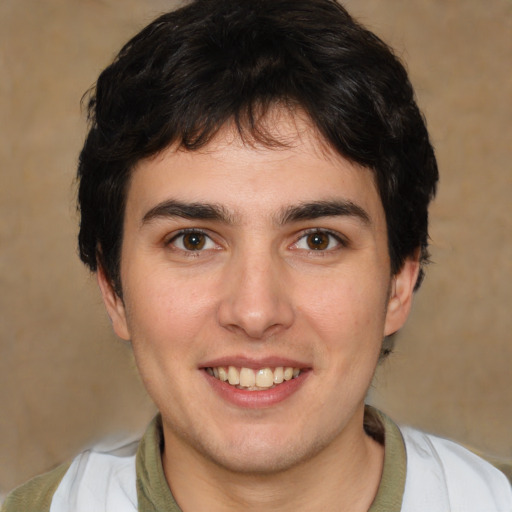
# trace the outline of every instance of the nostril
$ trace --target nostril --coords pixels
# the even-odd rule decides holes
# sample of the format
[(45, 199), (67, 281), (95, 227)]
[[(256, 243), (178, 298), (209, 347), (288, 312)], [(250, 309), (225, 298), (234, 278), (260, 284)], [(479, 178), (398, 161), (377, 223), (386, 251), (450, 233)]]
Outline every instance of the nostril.
[(218, 315), (219, 324), (233, 332), (243, 333), (248, 338), (254, 340), (260, 340), (269, 338), (288, 328), (293, 324), (294, 314), (290, 305), (286, 304), (270, 304), (263, 307), (256, 308), (254, 303), (246, 305), (234, 300), (224, 302), (219, 308)]
[(231, 262), (230, 273), (223, 282), (223, 296), (219, 302), (218, 313), (218, 320), (220, 325), (233, 331), (240, 332), (252, 340), (258, 340), (265, 339), (283, 329), (287, 329), (293, 322), (294, 315), (289, 294), (286, 292), (289, 288), (282, 282), (287, 276), (275, 266), (270, 252), (260, 252), (256, 254), (245, 251)]

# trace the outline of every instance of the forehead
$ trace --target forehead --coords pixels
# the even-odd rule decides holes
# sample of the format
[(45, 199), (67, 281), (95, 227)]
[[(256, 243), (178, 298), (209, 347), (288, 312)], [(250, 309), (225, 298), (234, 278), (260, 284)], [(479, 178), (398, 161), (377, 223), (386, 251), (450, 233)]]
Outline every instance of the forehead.
[(375, 184), (373, 172), (342, 157), (331, 149), (305, 115), (291, 114), (287, 111), (276, 110), (259, 121), (258, 134), (264, 133), (265, 140), (242, 133), (233, 125), (224, 126), (209, 143), (200, 149), (189, 151), (173, 146), (150, 158), (141, 161), (134, 169), (127, 196), (127, 207), (139, 209), (138, 216), (160, 202), (171, 199), (190, 202), (215, 203), (233, 211), (242, 210), (260, 215), (266, 210), (270, 212), (302, 202), (343, 199), (359, 203), (376, 216), (382, 213), (381, 201)]

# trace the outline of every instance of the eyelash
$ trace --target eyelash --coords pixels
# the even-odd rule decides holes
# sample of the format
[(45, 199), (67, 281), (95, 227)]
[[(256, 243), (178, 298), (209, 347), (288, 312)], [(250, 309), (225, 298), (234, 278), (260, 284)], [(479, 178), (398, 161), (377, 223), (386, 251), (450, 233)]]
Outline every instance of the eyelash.
[[(194, 234), (201, 235), (206, 238), (205, 244), (212, 243), (216, 245), (211, 236), (205, 231), (199, 228), (189, 228), (180, 230), (178, 233), (173, 234), (171, 238), (165, 242), (165, 246), (171, 246), (175, 250), (180, 251), (188, 256), (198, 256), (198, 253), (202, 252), (203, 248), (202, 247), (196, 250), (179, 247), (176, 246), (176, 241), (185, 236), (189, 234)], [(183, 240), (182, 243), (183, 246)]]
[(311, 235), (318, 234), (322, 235), (326, 235), (334, 239), (339, 246), (334, 248), (328, 249), (304, 249), (316, 255), (320, 255), (326, 252), (333, 251), (341, 247), (348, 247), (349, 244), (347, 240), (338, 233), (325, 229), (314, 228), (307, 230), (303, 231), (297, 239), (292, 245), (295, 246), (302, 240)]
[[(199, 253), (205, 250), (202, 246), (195, 250), (177, 246), (176, 241), (188, 234), (196, 234), (205, 237), (204, 245), (205, 244), (215, 243), (211, 237), (204, 230), (197, 228), (187, 228), (189, 229), (184, 229), (173, 235), (166, 243), (167, 246), (173, 246), (174, 249), (182, 252), (190, 256), (198, 256)], [(317, 234), (322, 235), (326, 235), (332, 239), (334, 239), (340, 247), (347, 247), (349, 242), (337, 233), (324, 229), (314, 228), (302, 232), (291, 246), (292, 247), (297, 247), (300, 242), (309, 236)], [(339, 247), (331, 248), (316, 248), (302, 249), (317, 255), (335, 250)], [(211, 249), (211, 247), (207, 247), (206, 250)], [(330, 245), (330, 240), (327, 245)]]

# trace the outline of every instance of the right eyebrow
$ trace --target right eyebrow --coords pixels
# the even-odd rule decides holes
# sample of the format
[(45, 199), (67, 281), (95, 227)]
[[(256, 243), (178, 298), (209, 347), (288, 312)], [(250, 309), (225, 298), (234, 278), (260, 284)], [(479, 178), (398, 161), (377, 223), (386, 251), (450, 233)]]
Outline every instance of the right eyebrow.
[(174, 200), (167, 200), (158, 204), (145, 213), (142, 219), (141, 225), (149, 223), (154, 220), (160, 218), (168, 218), (177, 217), (195, 220), (211, 220), (220, 221), (227, 224), (235, 224), (234, 216), (221, 205), (216, 204), (195, 202), (191, 203), (187, 203)]

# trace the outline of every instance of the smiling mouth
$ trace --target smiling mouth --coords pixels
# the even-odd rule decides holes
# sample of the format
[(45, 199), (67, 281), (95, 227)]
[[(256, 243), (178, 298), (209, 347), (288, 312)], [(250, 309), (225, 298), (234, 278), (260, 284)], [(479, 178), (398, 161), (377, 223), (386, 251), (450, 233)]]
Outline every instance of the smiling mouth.
[(287, 367), (277, 367), (273, 369), (268, 367), (263, 368), (256, 370), (244, 367), (239, 368), (232, 366), (222, 367), (208, 367), (204, 370), (211, 376), (236, 388), (251, 391), (266, 390), (271, 389), (287, 381), (297, 378), (302, 372), (301, 368)]

